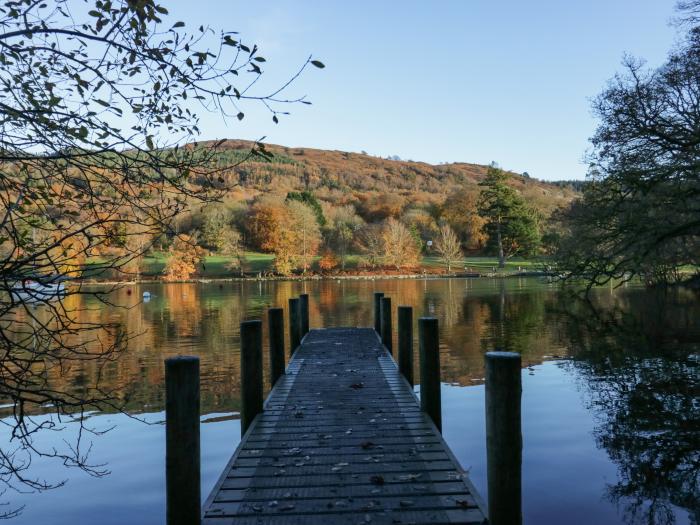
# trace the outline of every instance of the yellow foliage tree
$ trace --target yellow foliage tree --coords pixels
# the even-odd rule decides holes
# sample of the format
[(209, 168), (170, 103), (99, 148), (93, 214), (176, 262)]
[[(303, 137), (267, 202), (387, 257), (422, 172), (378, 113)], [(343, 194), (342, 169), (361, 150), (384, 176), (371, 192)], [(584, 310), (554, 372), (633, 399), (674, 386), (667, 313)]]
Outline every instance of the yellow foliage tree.
[(416, 239), (411, 233), (402, 223), (395, 219), (390, 218), (385, 221), (382, 233), (382, 237), (385, 255), (384, 260), (387, 265), (393, 266), (398, 270), (403, 267), (408, 267), (417, 265), (420, 258), (420, 247)]

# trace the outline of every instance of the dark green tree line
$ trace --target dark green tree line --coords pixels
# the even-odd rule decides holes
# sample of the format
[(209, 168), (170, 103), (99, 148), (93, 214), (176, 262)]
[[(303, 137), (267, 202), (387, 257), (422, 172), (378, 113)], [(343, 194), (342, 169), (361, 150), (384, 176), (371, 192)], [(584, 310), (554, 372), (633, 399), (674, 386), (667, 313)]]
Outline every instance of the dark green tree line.
[(681, 2), (680, 18), (691, 26), (683, 42), (671, 51), (666, 62), (657, 69), (647, 69), (642, 61), (628, 57), (624, 61), (624, 69), (595, 100), (593, 108), (601, 123), (593, 137), (588, 181), (583, 190), (583, 197), (574, 203), (563, 218), (568, 232), (561, 243), (560, 261), (573, 277), (585, 277), (591, 287), (615, 279), (627, 280), (639, 275), (650, 283), (669, 283), (683, 279), (682, 271), (690, 265), (700, 265), (700, 106), (698, 93), (700, 89), (700, 29), (697, 18), (698, 2)]

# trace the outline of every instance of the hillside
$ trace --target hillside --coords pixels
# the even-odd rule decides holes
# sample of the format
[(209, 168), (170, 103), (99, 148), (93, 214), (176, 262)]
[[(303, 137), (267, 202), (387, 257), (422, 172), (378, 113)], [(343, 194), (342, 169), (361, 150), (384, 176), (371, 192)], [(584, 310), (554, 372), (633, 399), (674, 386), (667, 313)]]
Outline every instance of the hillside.
[[(234, 167), (252, 147), (251, 141), (227, 140), (222, 144), (218, 162), (227, 185), (238, 198), (250, 199), (263, 192), (283, 195), (290, 191), (310, 190), (318, 199), (335, 204), (359, 204), (371, 196), (390, 195), (401, 200), (397, 205), (425, 207), (442, 203), (449, 194), (456, 191), (477, 190), (477, 185), (485, 175), (487, 167), (483, 165), (464, 163), (433, 165), (422, 162), (384, 159), (366, 154), (298, 147), (266, 145), (266, 149), (275, 155), (271, 163), (260, 160), (247, 161)], [(571, 189), (543, 182), (515, 173), (511, 183), (528, 202), (547, 216), (555, 209), (571, 201), (577, 193)]]

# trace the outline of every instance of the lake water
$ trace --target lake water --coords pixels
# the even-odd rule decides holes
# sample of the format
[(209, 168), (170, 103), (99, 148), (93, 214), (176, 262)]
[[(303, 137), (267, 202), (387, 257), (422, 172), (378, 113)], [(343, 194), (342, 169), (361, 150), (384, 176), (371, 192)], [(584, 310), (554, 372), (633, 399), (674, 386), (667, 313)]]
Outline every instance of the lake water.
[[(311, 327), (372, 325), (372, 293), (379, 290), (392, 297), (393, 305), (413, 305), (415, 316), (432, 315), (440, 320), (444, 436), (482, 496), (486, 496), (483, 353), (497, 347), (523, 354), (523, 508), (525, 524), (700, 524), (700, 295), (689, 290), (655, 294), (636, 287), (596, 290), (590, 302), (575, 300), (557, 286), (534, 279), (437, 279), (433, 280), (364, 280), (293, 282), (241, 282), (131, 286), (114, 292), (112, 300), (131, 309), (108, 307), (84, 297), (91, 321), (118, 323), (137, 336), (120, 358), (103, 366), (93, 362), (67, 369), (49, 378), (50, 384), (76, 392), (96, 382), (118, 393), (130, 414), (95, 412), (86, 423), (99, 434), (83, 436), (81, 452), (89, 452), (89, 462), (110, 473), (96, 478), (53, 459), (31, 456), (33, 462), (24, 475), (54, 483), (66, 480), (61, 488), (31, 493), (15, 482), (0, 498), (0, 511), (25, 507), (13, 524), (164, 523), (164, 489), (163, 360), (171, 355), (190, 354), (201, 356), (202, 419), (202, 492), (206, 497), (239, 441), (239, 321), (263, 317), (269, 306), (287, 306), (287, 298), (309, 292)], [(74, 445), (78, 423), (67, 422), (35, 434), (35, 445), (43, 450)], [(0, 449), (11, 450), (9, 428), (0, 429)], [(139, 303), (143, 291), (152, 292), (150, 302)], [(0, 414), (8, 424), (9, 406)]]

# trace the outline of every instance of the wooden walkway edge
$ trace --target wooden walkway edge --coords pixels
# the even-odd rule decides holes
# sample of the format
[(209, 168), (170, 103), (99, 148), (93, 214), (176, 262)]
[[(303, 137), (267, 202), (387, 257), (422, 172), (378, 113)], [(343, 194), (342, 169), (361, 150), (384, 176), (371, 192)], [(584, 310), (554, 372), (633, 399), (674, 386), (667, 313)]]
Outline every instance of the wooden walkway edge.
[(375, 331), (369, 328), (332, 328), (309, 331), (295, 352), (287, 368), (265, 401), (264, 411), (256, 416), (204, 505), (202, 523), (207, 525), (284, 524), (395, 524), (486, 523), (484, 505), (468, 478), (430, 418), (423, 412), (413, 391)]

